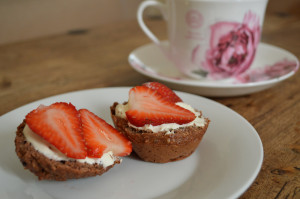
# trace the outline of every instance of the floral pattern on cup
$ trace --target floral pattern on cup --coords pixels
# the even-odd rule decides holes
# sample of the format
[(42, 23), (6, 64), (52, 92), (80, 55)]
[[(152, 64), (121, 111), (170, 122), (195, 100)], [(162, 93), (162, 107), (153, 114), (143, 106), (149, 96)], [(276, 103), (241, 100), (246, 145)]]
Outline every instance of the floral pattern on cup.
[(237, 75), (242, 73), (247, 70), (250, 66), (254, 58), (257, 46), (259, 42), (260, 38), (260, 31), (259, 18), (253, 13), (250, 11), (245, 14), (245, 15), (242, 23), (234, 22), (217, 22), (211, 26), (210, 48), (206, 52), (206, 60), (201, 64), (204, 66), (205, 70), (209, 71), (211, 77), (215, 79), (219, 79)]

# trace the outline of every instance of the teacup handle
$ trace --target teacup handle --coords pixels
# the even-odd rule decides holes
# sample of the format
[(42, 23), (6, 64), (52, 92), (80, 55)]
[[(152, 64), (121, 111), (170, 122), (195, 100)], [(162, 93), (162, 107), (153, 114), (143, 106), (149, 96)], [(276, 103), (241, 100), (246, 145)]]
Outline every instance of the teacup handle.
[(153, 42), (159, 46), (160, 46), (161, 42), (150, 30), (145, 24), (143, 18), (143, 13), (146, 8), (150, 6), (159, 8), (159, 9), (163, 16), (164, 20), (167, 20), (166, 5), (157, 1), (152, 0), (148, 0), (141, 3), (138, 8), (137, 15), (137, 20), (140, 26), (144, 32)]

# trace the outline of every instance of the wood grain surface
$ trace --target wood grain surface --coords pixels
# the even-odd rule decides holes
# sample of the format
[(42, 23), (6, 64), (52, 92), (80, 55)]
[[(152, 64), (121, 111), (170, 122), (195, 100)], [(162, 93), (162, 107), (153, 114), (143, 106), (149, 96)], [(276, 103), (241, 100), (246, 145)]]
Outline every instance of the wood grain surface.
[[(0, 46), (0, 115), (33, 101), (47, 97), (71, 91), (94, 88), (121, 86), (134, 86), (150, 80), (131, 69), (127, 59), (129, 54), (133, 49), (150, 42), (141, 30), (135, 19), (127, 22), (108, 24), (91, 29), (71, 31), (65, 34), (31, 40)], [(244, 96), (223, 98), (210, 98), (231, 108), (247, 119), (257, 130), (264, 146), (264, 159), (261, 171), (253, 184), (240, 198), (246, 199), (251, 198), (284, 198), (293, 199), (300, 198), (300, 72), (298, 71), (295, 75), (270, 89), (260, 92)], [(300, 58), (300, 0), (294, 0), (270, 0), (268, 6), (263, 29), (262, 41), (286, 49)], [(155, 19), (146, 22), (161, 39), (166, 39), (166, 30), (164, 21)]]

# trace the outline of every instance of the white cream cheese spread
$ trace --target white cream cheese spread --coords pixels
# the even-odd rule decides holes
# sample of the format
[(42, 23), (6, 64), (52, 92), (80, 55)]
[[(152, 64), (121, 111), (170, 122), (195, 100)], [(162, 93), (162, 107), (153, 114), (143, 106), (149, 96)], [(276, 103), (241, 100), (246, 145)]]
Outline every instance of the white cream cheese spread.
[(27, 141), (30, 142), (35, 149), (44, 155), (48, 158), (53, 160), (60, 161), (64, 160), (65, 161), (75, 160), (81, 163), (95, 164), (100, 164), (105, 168), (108, 166), (113, 165), (116, 159), (116, 158), (111, 151), (104, 153), (102, 157), (100, 158), (91, 158), (87, 157), (84, 159), (73, 159), (68, 157), (62, 153), (54, 146), (49, 143), (44, 139), (40, 136), (35, 133), (26, 125), (23, 131), (23, 133)]
[[(175, 129), (177, 129), (183, 127), (195, 126), (204, 127), (206, 123), (206, 121), (204, 117), (202, 116), (201, 112), (197, 111), (189, 105), (185, 103), (181, 102), (179, 102), (175, 104), (192, 112), (193, 112), (196, 117), (194, 120), (188, 123), (180, 125), (175, 123), (168, 123), (155, 126), (151, 125), (152, 124), (147, 124), (141, 127), (137, 127), (129, 123), (129, 126), (139, 130), (150, 130), (155, 133), (163, 131), (166, 131), (166, 134), (173, 134)], [(115, 112), (116, 116), (126, 119), (126, 112), (129, 108), (128, 104), (122, 105), (124, 104), (118, 104), (116, 107)]]

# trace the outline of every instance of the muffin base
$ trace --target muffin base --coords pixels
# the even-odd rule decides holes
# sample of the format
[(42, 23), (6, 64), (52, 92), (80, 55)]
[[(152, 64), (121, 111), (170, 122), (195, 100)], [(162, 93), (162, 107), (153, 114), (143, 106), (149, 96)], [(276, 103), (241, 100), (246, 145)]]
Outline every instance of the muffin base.
[(205, 120), (206, 122), (204, 127), (193, 126), (176, 129), (173, 134), (166, 134), (165, 131), (154, 133), (151, 131), (141, 131), (129, 126), (127, 120), (123, 118), (119, 117), (115, 115), (115, 109), (118, 104), (116, 101), (110, 108), (111, 110), (111, 116), (114, 124), (116, 128), (122, 133), (132, 142), (133, 150), (137, 154), (139, 158), (145, 161), (159, 163), (165, 163), (173, 161), (181, 160), (191, 155), (196, 149), (203, 137), (208, 127), (210, 121), (206, 117)]
[(101, 175), (107, 171), (115, 165), (120, 163), (119, 159), (116, 160), (114, 164), (105, 168), (101, 165), (97, 164), (90, 164), (77, 162), (76, 160), (72, 161), (56, 161), (48, 158), (41, 153), (34, 149), (30, 142), (27, 141), (23, 133), (23, 130), (26, 124), (25, 120), (18, 126), (15, 141), (15, 149), (16, 153), (24, 167), (24, 168), (29, 170), (37, 176), (39, 180), (51, 180), (64, 181), (70, 179), (75, 179), (89, 177), (99, 175)]

